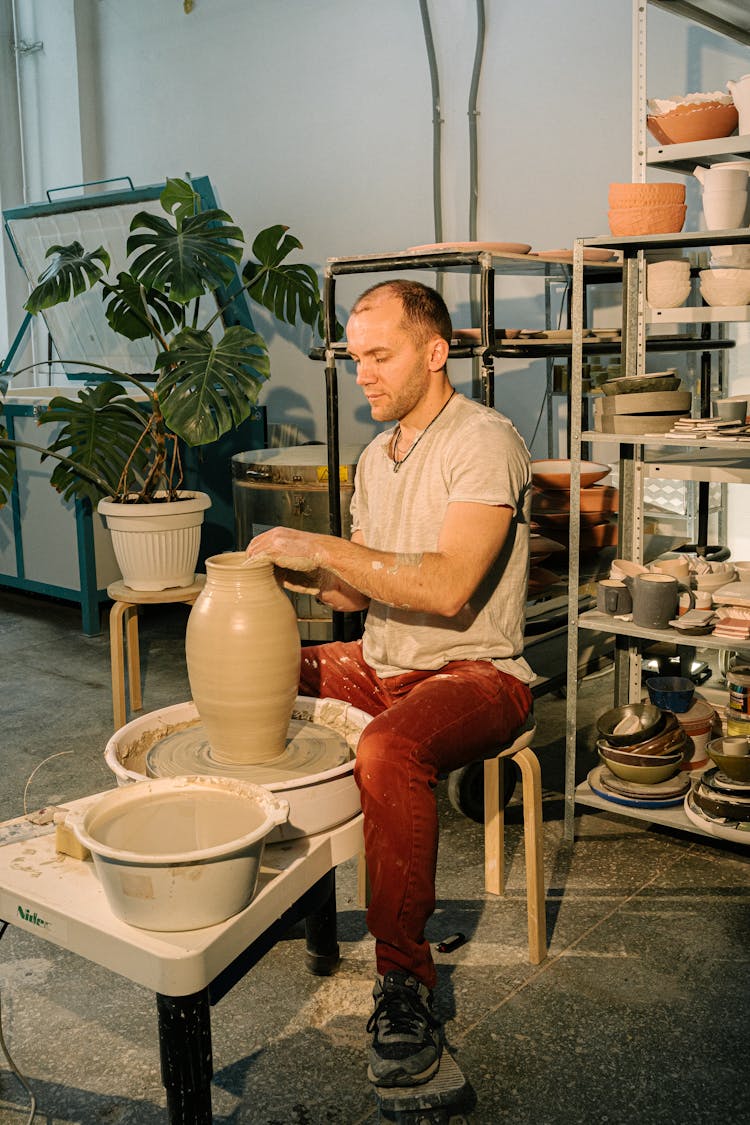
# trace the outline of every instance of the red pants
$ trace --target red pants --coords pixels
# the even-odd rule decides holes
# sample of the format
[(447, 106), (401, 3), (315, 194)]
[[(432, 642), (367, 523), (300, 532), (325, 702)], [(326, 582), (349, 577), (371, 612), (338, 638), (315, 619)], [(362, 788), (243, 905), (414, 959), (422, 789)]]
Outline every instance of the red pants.
[(489, 756), (524, 722), (533, 702), (528, 686), (483, 660), (453, 661), (437, 671), (415, 671), (381, 680), (363, 659), (361, 641), (302, 648), (300, 694), (341, 699), (374, 716), (360, 737), (354, 774), (361, 796), (366, 856), (371, 889), (367, 925), (376, 940), (377, 971), (382, 974), (392, 969), (405, 970), (433, 989), (437, 974), (423, 930), (434, 909), (438, 830), (435, 789), (439, 775)]

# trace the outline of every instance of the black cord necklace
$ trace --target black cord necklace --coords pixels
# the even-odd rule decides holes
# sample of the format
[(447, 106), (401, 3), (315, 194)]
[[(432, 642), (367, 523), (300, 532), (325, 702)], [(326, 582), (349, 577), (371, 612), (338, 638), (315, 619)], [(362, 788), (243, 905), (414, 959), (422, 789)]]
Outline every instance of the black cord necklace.
[(395, 460), (395, 455), (398, 449), (401, 433), (401, 427), (399, 422), (394, 434), (393, 443), (394, 456), (393, 472), (397, 473), (401, 467), (409, 458), (429, 429), (437, 420), (445, 410), (455, 393), (455, 388), (452, 388), (451, 393), (446, 401), (438, 412), (412, 444), (404, 456), (399, 460)]

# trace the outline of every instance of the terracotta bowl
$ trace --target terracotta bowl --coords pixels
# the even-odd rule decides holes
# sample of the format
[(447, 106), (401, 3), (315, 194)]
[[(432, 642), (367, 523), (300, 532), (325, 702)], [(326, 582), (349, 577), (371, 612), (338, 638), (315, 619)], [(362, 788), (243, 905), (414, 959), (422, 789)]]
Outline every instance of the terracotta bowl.
[(609, 209), (608, 214), (610, 230), (613, 235), (623, 237), (663, 233), (677, 233), (683, 229), (687, 207), (683, 204), (666, 204), (649, 206)]
[(687, 143), (729, 136), (737, 127), (739, 118), (736, 107), (715, 102), (704, 102), (679, 105), (669, 113), (647, 116), (647, 126), (654, 138), (661, 144)]
[(579, 543), (581, 551), (589, 551), (617, 544), (617, 527), (616, 523), (603, 522), (593, 525), (580, 527), (580, 534)]
[[(617, 487), (597, 484), (580, 489), (580, 506), (581, 514), (597, 518), (586, 522), (598, 522), (604, 514), (617, 513), (619, 497)], [(570, 503), (570, 491), (535, 489), (532, 496), (532, 511), (539, 515), (548, 511), (559, 513), (569, 513)]]
[[(533, 460), (531, 465), (534, 484), (538, 487), (549, 490), (570, 490), (570, 460), (566, 459)], [(582, 460), (580, 467), (580, 489), (586, 488), (607, 476), (611, 470), (611, 466)]]
[(613, 183), (609, 185), (608, 199), (609, 207), (613, 209), (639, 207), (646, 205), (685, 204), (685, 184), (666, 182), (664, 183)]

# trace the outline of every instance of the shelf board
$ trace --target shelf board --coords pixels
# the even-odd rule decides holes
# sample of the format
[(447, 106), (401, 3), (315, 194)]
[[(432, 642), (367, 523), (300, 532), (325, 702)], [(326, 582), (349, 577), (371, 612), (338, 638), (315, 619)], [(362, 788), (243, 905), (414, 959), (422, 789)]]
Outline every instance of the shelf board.
[(688, 247), (708, 247), (715, 245), (747, 244), (750, 240), (750, 228), (738, 228), (733, 230), (686, 232), (682, 231), (673, 233), (615, 237), (611, 235), (586, 237), (581, 240), (584, 247), (604, 248), (632, 254), (641, 249), (661, 250)]
[(696, 165), (708, 166), (726, 161), (750, 156), (750, 135), (744, 135), (679, 144), (648, 146), (647, 151), (647, 165), (663, 171), (671, 171), (691, 175)]
[(701, 455), (700, 461), (696, 463), (695, 452), (680, 455), (661, 453), (657, 461), (643, 463), (645, 477), (652, 479), (695, 481), (705, 481), (715, 483), (740, 484), (750, 484), (750, 456), (743, 458), (723, 458)]
[(637, 435), (627, 434), (615, 434), (596, 431), (584, 431), (581, 435), (581, 442), (611, 442), (616, 444), (657, 446), (667, 448), (671, 447), (694, 451), (704, 448), (721, 449), (726, 452), (726, 458), (718, 459), (715, 463), (718, 468), (722, 463), (730, 469), (739, 461), (744, 464), (746, 458), (750, 456), (750, 438), (738, 439), (727, 439), (707, 437), (688, 441), (683, 437), (666, 434), (641, 434)]
[(664, 809), (643, 809), (620, 805), (602, 798), (593, 792), (587, 782), (583, 782), (575, 790), (575, 803), (596, 808), (612, 814), (656, 824), (713, 840), (715, 837), (692, 822), (687, 816), (682, 805)]
[(738, 42), (750, 45), (750, 10), (745, 0), (701, 0), (700, 4), (689, 0), (648, 0), (651, 5), (709, 28)]
[(682, 324), (716, 323), (737, 322), (750, 322), (750, 305), (742, 306), (691, 306), (675, 308), (650, 308), (646, 310), (645, 321), (649, 324), (665, 323)]
[(638, 626), (631, 621), (620, 619), (596, 610), (590, 610), (579, 615), (578, 628), (657, 642), (669, 643), (685, 647), (720, 650), (730, 648), (734, 651), (750, 652), (750, 642), (742, 644), (709, 634), (698, 636), (687, 636), (673, 628), (657, 629)]
[[(572, 274), (572, 263), (561, 262), (557, 257), (549, 258), (536, 254), (493, 253), (481, 250), (442, 250), (416, 252), (396, 251), (341, 257), (333, 257), (326, 260), (325, 273), (334, 276), (349, 274), (403, 270), (466, 270), (478, 273), (483, 259), (490, 259), (495, 275), (556, 277), (566, 281)], [(622, 266), (619, 261), (584, 263), (584, 270), (588, 279), (593, 280), (595, 276), (604, 280), (608, 274), (619, 275)]]

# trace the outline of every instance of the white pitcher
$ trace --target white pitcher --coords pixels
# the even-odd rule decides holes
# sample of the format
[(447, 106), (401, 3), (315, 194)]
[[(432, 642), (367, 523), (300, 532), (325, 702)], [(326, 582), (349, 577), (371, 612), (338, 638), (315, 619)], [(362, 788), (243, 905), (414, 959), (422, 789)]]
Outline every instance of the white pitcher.
[(727, 86), (739, 115), (739, 135), (750, 134), (750, 74), (746, 74), (736, 81), (728, 81)]
[(748, 170), (733, 162), (731, 166), (724, 163), (714, 165), (708, 168), (697, 166), (694, 170), (693, 174), (701, 184), (704, 191), (748, 191)]

